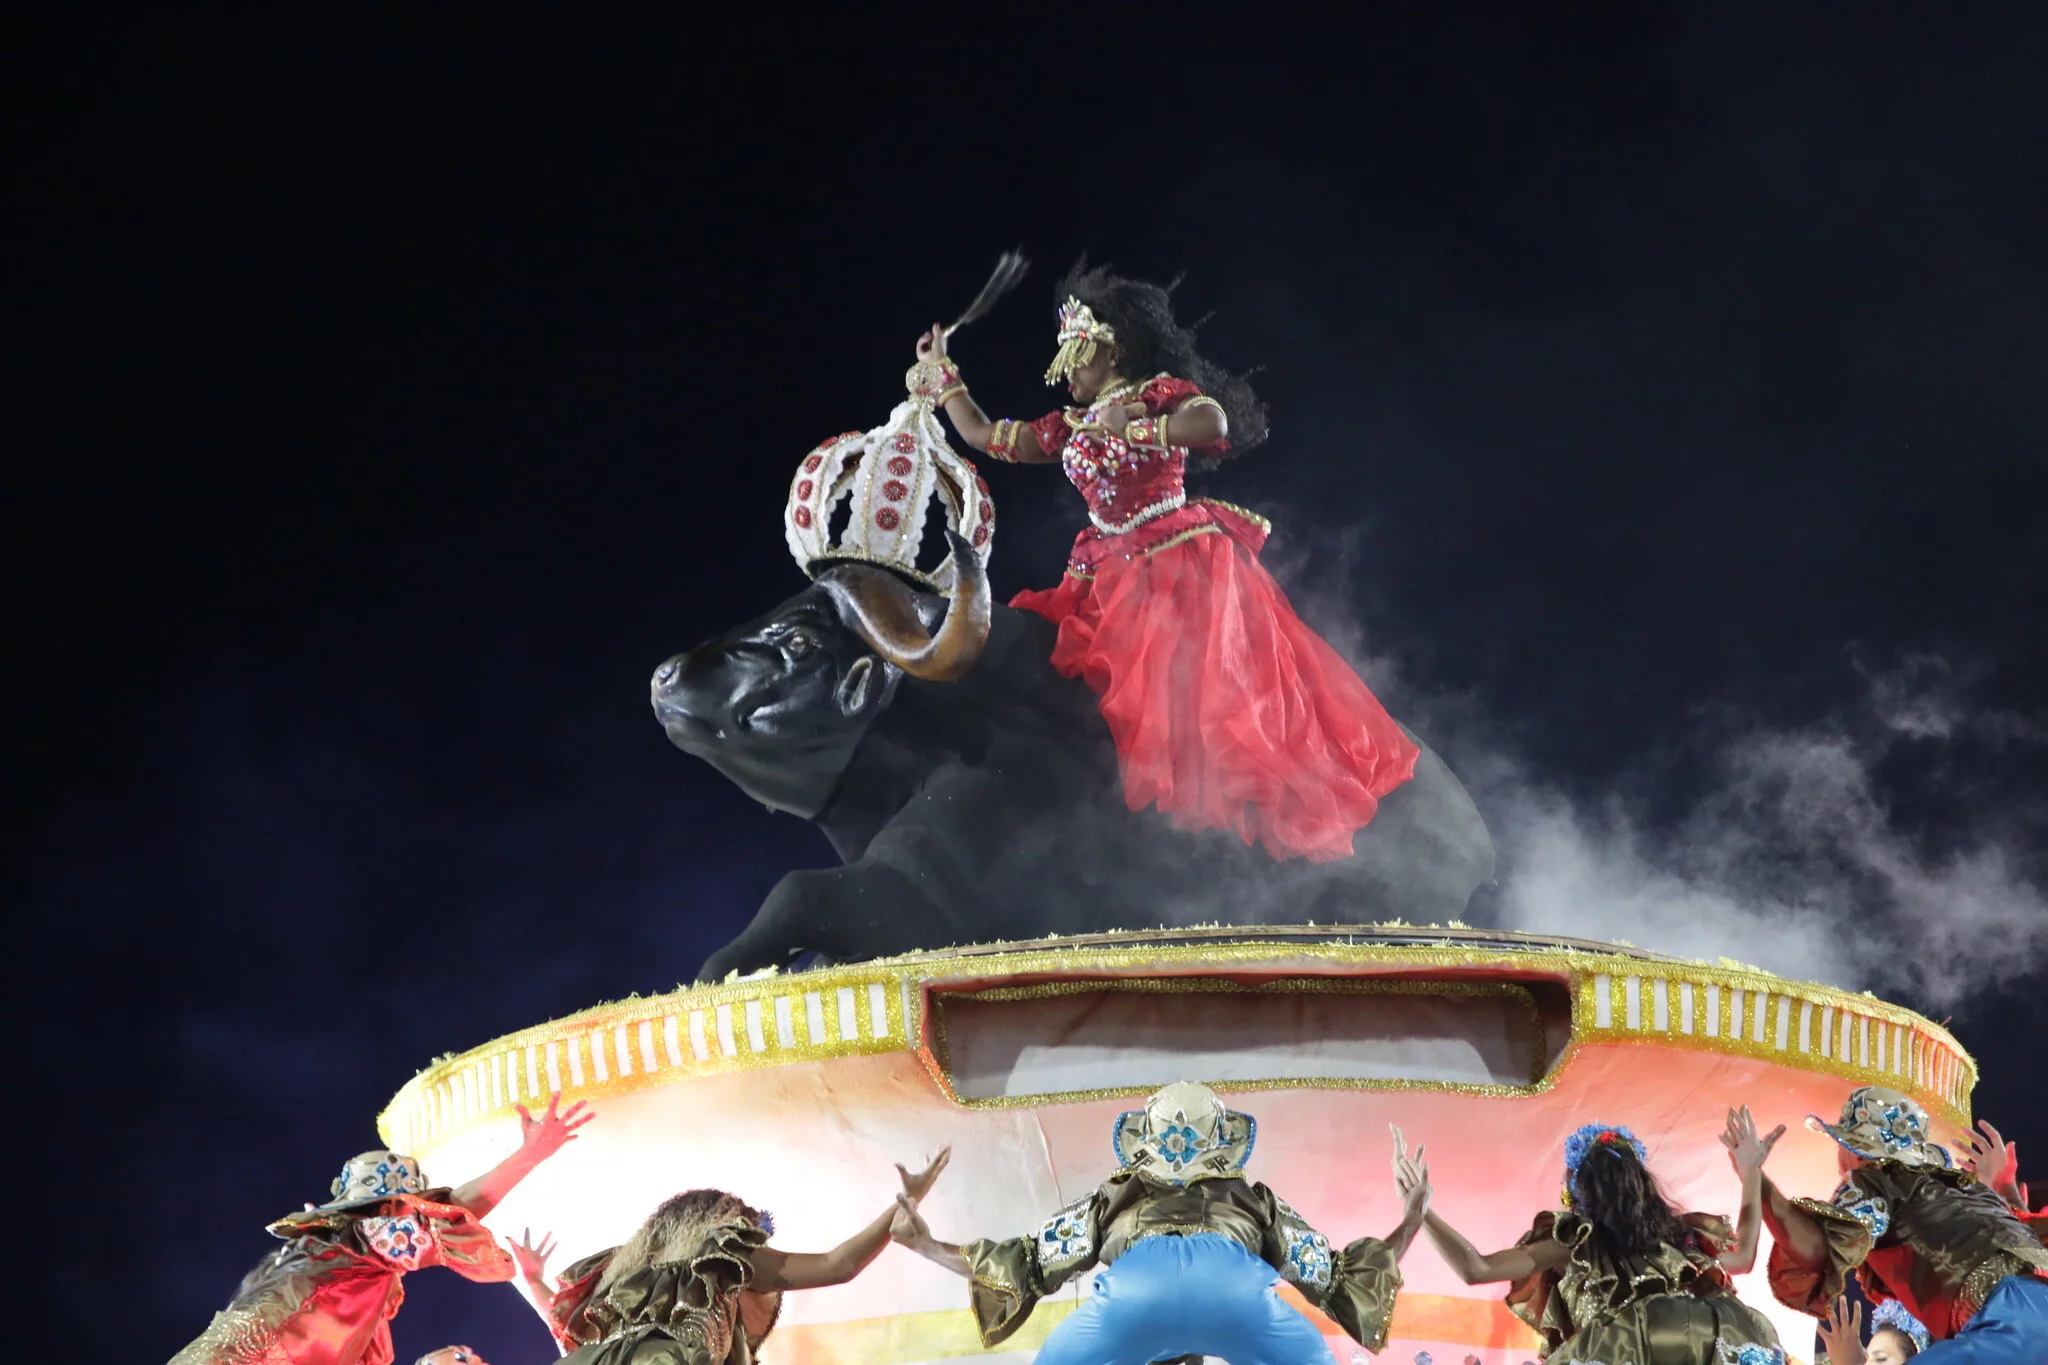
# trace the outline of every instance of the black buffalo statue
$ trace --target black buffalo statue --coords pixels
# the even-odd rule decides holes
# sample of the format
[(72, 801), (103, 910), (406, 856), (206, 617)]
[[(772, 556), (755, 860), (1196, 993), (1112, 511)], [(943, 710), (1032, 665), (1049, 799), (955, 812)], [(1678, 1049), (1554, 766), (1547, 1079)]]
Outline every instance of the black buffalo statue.
[(769, 613), (663, 663), (651, 679), (653, 709), (674, 745), (709, 762), (754, 799), (817, 824), (845, 865), (785, 875), (743, 932), (706, 962), (699, 979), (793, 963), (806, 953), (841, 962), (954, 945), (1115, 929), (1208, 924), (1435, 922), (1456, 918), (1493, 871), (1494, 847), (1469, 794), (1426, 745), (1412, 779), (1388, 795), (1347, 860), (1278, 862), (1229, 834), (1179, 832), (1159, 813), (1126, 808), (1113, 745), (1090, 688), (1049, 666), (1054, 629), (1038, 615), (992, 606), (985, 574), (970, 547), (952, 537), (958, 580), (948, 601), (871, 564), (839, 563)]

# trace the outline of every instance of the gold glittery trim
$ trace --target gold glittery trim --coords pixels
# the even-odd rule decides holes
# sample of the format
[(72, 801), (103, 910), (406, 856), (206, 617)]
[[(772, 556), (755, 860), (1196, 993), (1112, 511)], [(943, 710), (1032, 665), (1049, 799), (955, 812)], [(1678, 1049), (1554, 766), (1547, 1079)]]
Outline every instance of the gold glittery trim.
[(1271, 534), (1272, 524), (1270, 520), (1244, 507), (1217, 498), (1204, 498), (1203, 501), (1222, 507), (1257, 525), (1267, 534)]
[[(699, 1076), (841, 1057), (906, 1052), (927, 1053), (926, 992), (970, 982), (986, 988), (1049, 977), (1389, 976), (1403, 974), (1548, 976), (1568, 984), (1572, 1002), (1572, 1038), (1553, 1061), (1547, 1081), (1561, 1077), (1577, 1047), (1591, 1043), (1645, 1043), (1718, 1052), (1905, 1091), (1948, 1122), (1967, 1128), (1976, 1063), (1942, 1026), (1872, 997), (1784, 979), (1734, 963), (1695, 963), (1588, 941), (1493, 931), (1385, 926), (1254, 926), (1094, 934), (1029, 943), (968, 946), (791, 975), (769, 975), (605, 1005), (511, 1035), (433, 1064), (405, 1086), (378, 1120), (385, 1144), (427, 1159), (433, 1147), (478, 1124), (504, 1120), (516, 1104), (543, 1097), (558, 1080), (567, 1100), (623, 1092)], [(1843, 1011), (1872, 1039), (1870, 1062), (1822, 1055), (1817, 1038), (1825, 1016), (1839, 1038)], [(1735, 989), (1743, 992), (1745, 1027), (1740, 1038), (1704, 1035), (1705, 991), (1715, 987), (1724, 1021)], [(1692, 1035), (1680, 1029), (1681, 987), (1693, 986)], [(1768, 1003), (1766, 1036), (1754, 1038), (1754, 1000), (1760, 993)], [(1655, 1028), (1654, 986), (1667, 986), (1667, 1026)], [(850, 1031), (839, 1017), (841, 991), (854, 1001)], [(1779, 1000), (1786, 1001), (1786, 1046), (1778, 1048)], [(809, 1028), (812, 996), (819, 998), (820, 1037)], [(1636, 980), (1636, 1026), (1629, 1026), (1630, 977)], [(789, 1001), (787, 1045), (777, 1001)], [(880, 998), (882, 1027), (873, 1026), (875, 999)], [(1881, 1037), (1887, 1050), (1881, 1065), (1873, 1054)], [(1289, 1082), (1232, 1089), (1292, 1088)], [(693, 1022), (706, 1054), (695, 1050)]]
[[(1254, 984), (1206, 977), (1165, 977), (1058, 981), (966, 992), (932, 991), (927, 1012), (929, 1043), (923, 1054), (926, 1067), (948, 1099), (968, 1109), (1002, 1109), (1151, 1094), (1157, 1085), (1137, 1085), (977, 1099), (962, 1097), (953, 1084), (945, 1006), (955, 1001), (1017, 1001), (1110, 992), (1177, 995), (1196, 994), (1289, 994), (1310, 993), (1506, 998), (1525, 1007), (1531, 1056), (1541, 1069), (1547, 1041), (1535, 999), (1525, 987), (1511, 982), (1366, 980), (1331, 977), (1286, 978)], [(1482, 1095), (1530, 1095), (1549, 1089), (1559, 1066), (1544, 1068), (1525, 1085), (1518, 1085), (1331, 1077), (1289, 1077), (1247, 1080), (1202, 1080), (1218, 1090), (1241, 1091), (1300, 1088), (1317, 1089), (1432, 1091)]]

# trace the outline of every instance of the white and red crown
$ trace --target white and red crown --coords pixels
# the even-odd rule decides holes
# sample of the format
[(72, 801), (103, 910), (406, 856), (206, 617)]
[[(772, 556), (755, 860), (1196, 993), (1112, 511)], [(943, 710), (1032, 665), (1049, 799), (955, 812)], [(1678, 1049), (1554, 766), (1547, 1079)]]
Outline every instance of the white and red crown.
[[(930, 504), (936, 495), (950, 528), (969, 541), (985, 565), (992, 547), (996, 511), (987, 486), (972, 464), (951, 448), (928, 399), (914, 396), (897, 407), (885, 424), (865, 433), (848, 433), (826, 440), (803, 459), (793, 479), (785, 513), (786, 541), (799, 567), (812, 577), (835, 562), (857, 561), (881, 565), (942, 593), (952, 590), (955, 573), (951, 551), (930, 571), (918, 566)], [(849, 502), (846, 524), (835, 540), (830, 525), (841, 501)]]

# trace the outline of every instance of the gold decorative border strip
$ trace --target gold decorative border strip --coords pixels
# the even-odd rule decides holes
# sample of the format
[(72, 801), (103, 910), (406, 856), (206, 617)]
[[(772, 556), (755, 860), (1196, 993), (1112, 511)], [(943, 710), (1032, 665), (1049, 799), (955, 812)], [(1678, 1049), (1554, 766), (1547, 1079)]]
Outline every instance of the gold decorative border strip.
[(1350, 994), (1506, 997), (1521, 1004), (1526, 1011), (1528, 1047), (1536, 1071), (1525, 1085), (1336, 1077), (1285, 1077), (1266, 1080), (1211, 1080), (1218, 1088), (1235, 1092), (1293, 1088), (1448, 1092), (1497, 1096), (1534, 1094), (1548, 1089), (1565, 1059), (1563, 1053), (1546, 1067), (1546, 1037), (1534, 996), (1521, 984), (1502, 981), (1453, 981), (1331, 977), (1288, 977), (1252, 984), (1226, 978), (1184, 977), (1105, 978), (1055, 981), (974, 991), (931, 991), (927, 997), (927, 1044), (920, 1057), (945, 1097), (969, 1109), (1002, 1109), (1144, 1095), (1157, 1087), (1140, 1085), (984, 1098), (963, 1097), (953, 1083), (945, 1007), (952, 1001), (1008, 1001), (1107, 992), (1178, 994), (1285, 994), (1319, 992)]
[[(1274, 929), (1271, 938), (1219, 940), (1213, 931), (1173, 935), (1089, 936), (1086, 940), (920, 954), (795, 974), (771, 974), (595, 1007), (440, 1060), (406, 1083), (377, 1121), (387, 1144), (417, 1152), (559, 1089), (568, 1100), (624, 1092), (689, 1078), (807, 1061), (928, 1049), (925, 1003), (928, 991), (1034, 985), (1047, 979), (1132, 977), (1210, 979), (1428, 975), (1433, 989), (1459, 977), (1551, 978), (1569, 986), (1573, 1003), (1572, 1037), (1537, 1088), (1560, 1074), (1579, 1044), (1646, 1043), (1716, 1051), (1905, 1090), (1952, 1123), (1967, 1126), (1976, 1064), (1944, 1028), (1904, 1008), (1826, 986), (1793, 982), (1735, 963), (1704, 964), (1621, 951), (1602, 952), (1541, 942), (1525, 947), (1498, 934), (1478, 943), (1443, 930), (1439, 939), (1405, 926), (1387, 931), (1398, 943), (1296, 938), (1301, 933), (1346, 933), (1345, 929)], [(1363, 1088), (1393, 1089), (1438, 1083), (1345, 1082)], [(1300, 1081), (1232, 1084), (1230, 1089), (1284, 1088)], [(1729, 1033), (1739, 1000), (1745, 1029)]]

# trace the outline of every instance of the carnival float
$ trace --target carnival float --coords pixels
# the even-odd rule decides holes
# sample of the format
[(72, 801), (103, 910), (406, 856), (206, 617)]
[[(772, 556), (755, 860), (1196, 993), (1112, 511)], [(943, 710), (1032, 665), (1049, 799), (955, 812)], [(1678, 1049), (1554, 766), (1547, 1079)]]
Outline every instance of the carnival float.
[[(1334, 1243), (1385, 1231), (1400, 1215), (1386, 1160), (1390, 1124), (1427, 1148), (1438, 1209), (1476, 1242), (1512, 1247), (1561, 1175), (1565, 1137), (1590, 1117), (1634, 1131), (1677, 1207), (1734, 1212), (1739, 1190), (1719, 1135), (1730, 1104), (1749, 1104), (1767, 1124), (1835, 1111), (1851, 1086), (1881, 1085), (1918, 1101), (1945, 1142), (1969, 1127), (1973, 1061), (1941, 1025), (1880, 1000), (1723, 961), (1685, 961), (1614, 944), (1468, 927), (1459, 921), (1495, 866), (1486, 825), (1456, 777), (1424, 743), (1386, 720), (1380, 748), (1402, 771), (1373, 794), (1346, 856), (1280, 856), (1271, 824), (1204, 831), (1129, 787), (1132, 745), (1088, 666), (1060, 664), (1072, 632), (1050, 613), (995, 604), (986, 572), (996, 524), (990, 484), (949, 442), (938, 414), (993, 458), (1065, 463), (1092, 510), (1071, 571), (1102, 595), (1123, 561), (1265, 533), (1249, 512), (1186, 497), (1166, 424), (1212, 438), (1179, 389), (1087, 387), (1111, 327), (1071, 296), (1061, 316), (1062, 362), (1078, 403), (1130, 399), (1117, 428), (991, 422), (972, 404), (935, 328), (909, 378), (910, 395), (880, 427), (827, 440), (800, 460), (783, 514), (788, 545), (809, 583), (774, 609), (659, 666), (651, 686), (656, 719), (673, 745), (721, 770), (746, 796), (819, 825), (843, 865), (791, 873), (689, 988), (596, 1006), (441, 1059), (406, 1085), (378, 1120), (383, 1140), (453, 1186), (477, 1178), (520, 1144), (520, 1106), (584, 1100), (601, 1116), (490, 1213), (493, 1228), (550, 1230), (562, 1265), (621, 1243), (676, 1190), (716, 1185), (771, 1213), (779, 1245), (827, 1246), (896, 1197), (897, 1169), (950, 1146), (952, 1167), (922, 1207), (935, 1234), (956, 1240), (1030, 1232), (1116, 1169), (1112, 1129), (1151, 1092), (1179, 1080), (1205, 1081), (1258, 1125), (1246, 1175), (1273, 1187)], [(953, 1274), (898, 1249), (848, 1284), (788, 1295), (763, 1357), (774, 1365), (889, 1365), (1031, 1355), (1091, 1294), (1087, 1276), (1064, 1285), (1007, 1341), (985, 1347)], [(1470, 1287), (1425, 1250), (1409, 1256), (1382, 1358), (1519, 1365), (1543, 1354), (1543, 1341), (1486, 1286)], [(1835, 1143), (1795, 1128), (1773, 1156), (1773, 1177), (1789, 1189), (1824, 1191), (1836, 1181)], [(1740, 1298), (1772, 1320), (1791, 1360), (1806, 1360), (1813, 1320), (1778, 1304), (1759, 1272), (1736, 1280)], [(1369, 1354), (1290, 1289), (1340, 1362)], [(1112, 516), (1119, 489), (1144, 505)]]
[[(1251, 1270), (1316, 1326), (1336, 1360), (1459, 1361), (1533, 1362), (1584, 1324), (1540, 1335), (1429, 1225), (1440, 1254), (1391, 1250), (1372, 1327), (1304, 1294), (1399, 1223), (1413, 1237), (1423, 1201), (1477, 1244), (1517, 1248), (1535, 1207), (1572, 1206), (1585, 1151), (1604, 1147), (1674, 1208), (1733, 1214), (1771, 1155), (1773, 1180), (1796, 1192), (1833, 1188), (1844, 1130), (1759, 1136), (1740, 1104), (1768, 1126), (1836, 1110), (1852, 1087), (1879, 1087), (1883, 1147), (1940, 1168), (1968, 1130), (1974, 1064), (1945, 1028), (1893, 1004), (1743, 966), (1461, 923), (1496, 864), (1486, 823), (1444, 760), (1389, 715), (1257, 566), (1263, 520), (1184, 490), (1184, 468), (1265, 430), (1255, 396), (1200, 358), (1154, 288), (1096, 270), (1068, 276), (1055, 367), (1074, 404), (1033, 424), (988, 420), (932, 328), (889, 421), (807, 451), (787, 489), (783, 535), (807, 582), (793, 597), (654, 669), (650, 704), (669, 743), (725, 774), (744, 796), (818, 825), (843, 866), (789, 873), (690, 987), (590, 1008), (434, 1061), (378, 1117), (388, 1151), (351, 1162), (331, 1201), (271, 1229), (290, 1239), (327, 1228), (252, 1280), (181, 1361), (384, 1361), (401, 1271), (455, 1263), (427, 1228), (550, 1232), (556, 1267), (585, 1266), (531, 1292), (577, 1361), (841, 1365), (1028, 1358), (1107, 1297), (1101, 1280), (1048, 1274), (991, 1333), (980, 1239), (1022, 1235), (1025, 1259), (1097, 1254), (1062, 1218), (1146, 1165), (1159, 1096), (1209, 1086), (1210, 1156), (1259, 1183), (1271, 1251)], [(1675, 1229), (1691, 1263), (1662, 1263), (1670, 1300), (1720, 1303), (1676, 1350), (1635, 1348), (1644, 1365), (1805, 1361), (1813, 1319), (1781, 1303), (1749, 1248)], [(1015, 463), (1059, 463), (1091, 507), (1060, 587), (997, 605), (988, 582), (996, 512), (987, 478), (949, 443), (940, 413), (975, 451)], [(885, 1230), (909, 1247), (801, 1284), (752, 1263), (763, 1246), (828, 1246), (865, 1221), (868, 1258)], [(278, 1347), (317, 1336), (322, 1257), (345, 1257), (361, 1301), (349, 1349)], [(679, 1223), (705, 1255), (663, 1260), (652, 1230), (683, 1189), (709, 1191), (718, 1220)], [(1993, 1200), (2004, 1274), (2048, 1273), (2048, 1259)], [(747, 1275), (769, 1275), (781, 1318), (748, 1319)], [(1427, 1151), (1427, 1176), (1389, 1156), (1393, 1125)], [(479, 1252), (470, 1279), (510, 1278), (513, 1252)], [(943, 1148), (953, 1153), (936, 1188), (906, 1173)], [(967, 322), (1023, 272), (1007, 259)], [(590, 1256), (639, 1247), (624, 1280)]]

